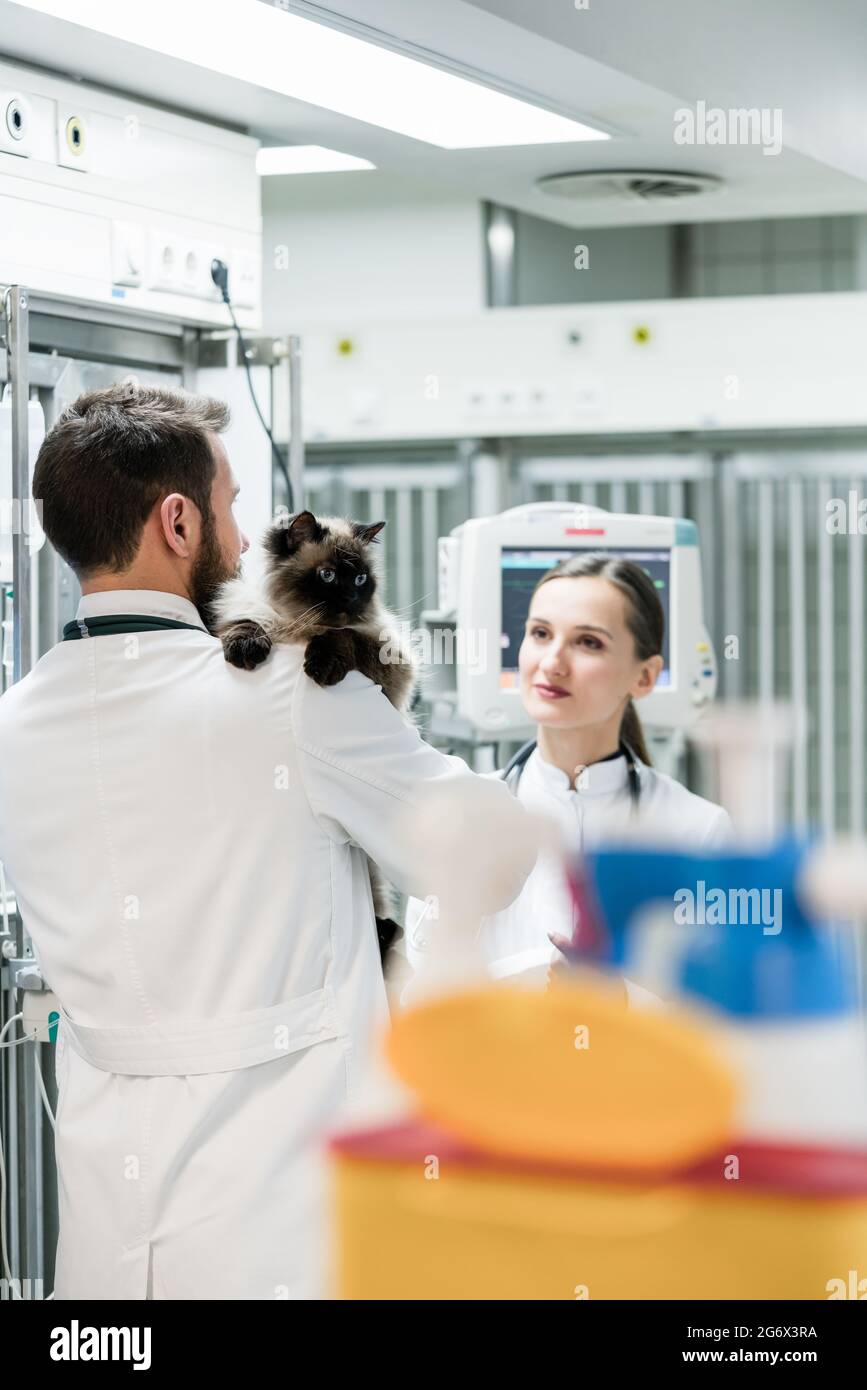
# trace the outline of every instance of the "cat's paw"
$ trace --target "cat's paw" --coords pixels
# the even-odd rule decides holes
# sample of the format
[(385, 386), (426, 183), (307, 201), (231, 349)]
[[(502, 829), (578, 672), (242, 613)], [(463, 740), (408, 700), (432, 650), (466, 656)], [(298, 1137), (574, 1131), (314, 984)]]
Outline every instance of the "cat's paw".
[(264, 628), (254, 621), (246, 621), (232, 624), (221, 637), (225, 660), (239, 669), (252, 670), (265, 661), (271, 650), (272, 642)]
[(353, 666), (351, 655), (344, 640), (335, 634), (325, 633), (312, 638), (307, 644), (304, 662), (304, 672), (319, 686), (330, 686), (339, 683)]
[(381, 962), (383, 966), (389, 951), (402, 929), (392, 918), (383, 918), (378, 916), (375, 918)]

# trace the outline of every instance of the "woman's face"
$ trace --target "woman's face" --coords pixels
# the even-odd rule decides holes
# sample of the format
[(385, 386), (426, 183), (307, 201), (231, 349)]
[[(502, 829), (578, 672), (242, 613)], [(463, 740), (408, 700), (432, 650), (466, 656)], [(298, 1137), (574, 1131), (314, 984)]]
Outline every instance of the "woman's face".
[(651, 692), (662, 667), (661, 655), (641, 662), (636, 655), (634, 638), (627, 625), (627, 600), (614, 584), (598, 576), (556, 578), (543, 584), (532, 599), (519, 656), (520, 689), (525, 710), (534, 722), (565, 728), (601, 725), (620, 717), (628, 697), (637, 699)]

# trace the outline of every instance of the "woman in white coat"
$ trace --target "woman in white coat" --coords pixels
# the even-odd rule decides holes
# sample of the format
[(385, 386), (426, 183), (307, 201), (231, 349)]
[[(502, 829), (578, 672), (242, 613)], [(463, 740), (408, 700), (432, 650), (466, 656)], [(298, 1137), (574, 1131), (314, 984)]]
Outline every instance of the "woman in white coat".
[[(672, 778), (652, 768), (635, 703), (652, 692), (663, 665), (664, 611), (651, 581), (638, 565), (622, 557), (591, 552), (562, 562), (540, 579), (532, 597), (519, 656), (520, 688), (524, 707), (537, 726), (537, 736), (500, 773), (521, 803), (556, 820), (567, 852), (587, 851), (603, 841), (624, 838), (639, 824), (655, 839), (692, 850), (725, 842), (732, 830), (725, 810), (695, 795)], [(479, 939), (488, 970), (497, 979), (546, 970), (562, 959), (560, 949), (571, 941), (575, 925), (572, 903), (559, 856), (541, 856), (522, 891), (509, 907), (481, 921)], [(411, 900), (407, 915), (406, 950), (411, 966), (420, 967), (436, 926), (426, 919), (424, 905)], [(647, 992), (628, 982), (629, 997), (636, 1000)]]

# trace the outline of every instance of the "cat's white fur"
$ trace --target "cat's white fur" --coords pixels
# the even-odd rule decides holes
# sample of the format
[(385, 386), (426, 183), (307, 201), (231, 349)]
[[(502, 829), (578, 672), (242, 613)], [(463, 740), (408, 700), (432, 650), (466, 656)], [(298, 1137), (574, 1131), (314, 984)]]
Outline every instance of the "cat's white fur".
[(228, 581), (222, 585), (211, 606), (214, 619), (213, 626), (218, 632), (234, 622), (253, 621), (260, 623), (270, 634), (280, 623), (280, 616), (268, 601), (261, 584), (249, 577), (243, 576)]

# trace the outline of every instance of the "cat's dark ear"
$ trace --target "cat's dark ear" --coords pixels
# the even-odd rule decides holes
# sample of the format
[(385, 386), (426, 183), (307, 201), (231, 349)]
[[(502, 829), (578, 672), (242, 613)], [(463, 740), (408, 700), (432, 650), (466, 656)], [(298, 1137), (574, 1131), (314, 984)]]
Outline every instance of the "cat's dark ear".
[(373, 542), (379, 533), (386, 525), (386, 520), (374, 523), (369, 523), (353, 522), (352, 527), (354, 536), (365, 544)]
[(283, 517), (269, 528), (265, 538), (265, 544), (270, 553), (278, 557), (292, 553), (304, 542), (321, 540), (326, 532), (310, 511), (303, 511), (291, 517)]
[(323, 539), (324, 530), (312, 512), (305, 510), (295, 515), (290, 522), (287, 529), (287, 544), (290, 549), (308, 541), (317, 541)]

